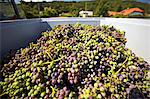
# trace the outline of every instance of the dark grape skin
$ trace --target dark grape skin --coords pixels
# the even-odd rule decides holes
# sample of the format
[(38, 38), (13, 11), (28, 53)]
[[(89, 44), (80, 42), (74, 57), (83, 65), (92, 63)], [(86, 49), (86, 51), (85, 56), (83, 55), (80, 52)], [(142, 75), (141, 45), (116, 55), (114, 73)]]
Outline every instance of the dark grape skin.
[[(3, 90), (7, 92), (9, 89), (9, 95), (12, 99), (14, 92), (16, 97), (23, 98), (21, 97), (39, 98), (41, 97), (49, 99), (50, 98), (62, 99), (71, 97), (74, 98), (80, 97), (85, 98), (85, 97), (93, 99), (101, 97), (104, 98), (126, 98), (134, 87), (130, 87), (132, 84), (138, 86), (141, 94), (141, 96), (148, 97), (147, 93), (149, 93), (146, 88), (148, 83), (144, 80), (146, 76), (147, 70), (150, 70), (149, 64), (138, 57), (123, 45), (126, 43), (126, 40), (123, 33), (113, 27), (103, 26), (95, 26), (75, 24), (76, 25), (60, 25), (52, 30), (47, 32), (44, 32), (41, 38), (37, 40), (35, 44), (31, 43), (26, 49), (18, 50), (12, 58), (8, 60), (8, 62), (4, 64), (4, 68), (2, 70), (5, 78), (4, 82), (9, 82), (9, 86), (7, 83), (2, 83), (3, 87)], [(20, 92), (17, 91), (19, 90), (13, 91), (15, 89), (19, 89)], [(37, 92), (36, 91), (40, 92), (34, 96)], [(116, 91), (113, 93), (114, 89)]]

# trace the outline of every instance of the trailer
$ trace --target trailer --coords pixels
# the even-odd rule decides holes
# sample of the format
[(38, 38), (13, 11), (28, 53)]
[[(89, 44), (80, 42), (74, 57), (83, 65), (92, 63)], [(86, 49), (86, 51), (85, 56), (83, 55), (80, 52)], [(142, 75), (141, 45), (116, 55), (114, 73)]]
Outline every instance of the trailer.
[(130, 48), (136, 55), (141, 57), (145, 60), (150, 63), (150, 20), (146, 19), (138, 19), (118, 18), (97, 18), (93, 17), (95, 18), (47, 18), (29, 19), (9, 20), (1, 21), (0, 24), (1, 29), (0, 34), (0, 55), (1, 59), (11, 50), (15, 50), (28, 46), (29, 43), (32, 42), (36, 41), (36, 39), (40, 37), (41, 33), (47, 30), (51, 30), (54, 26), (64, 24), (73, 24), (78, 22), (78, 23), (94, 25), (111, 25), (117, 28), (126, 32), (126, 34), (125, 36), (127, 39), (126, 47)]

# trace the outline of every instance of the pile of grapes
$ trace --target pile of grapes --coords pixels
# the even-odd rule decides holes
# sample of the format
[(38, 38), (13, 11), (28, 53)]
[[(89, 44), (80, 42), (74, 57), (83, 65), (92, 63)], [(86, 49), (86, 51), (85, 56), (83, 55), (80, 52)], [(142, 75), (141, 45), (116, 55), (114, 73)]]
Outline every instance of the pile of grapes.
[[(30, 43), (28, 47), (18, 50), (15, 54), (8, 62), (4, 64), (1, 71), (5, 80), (0, 83), (2, 90), (0, 95), (7, 95), (13, 99), (36, 99), (34, 98), (41, 99), (80, 99), (113, 99), (128, 98), (130, 95), (130, 90), (135, 88), (146, 98), (150, 97), (150, 65), (141, 58), (137, 57), (129, 48), (125, 48), (126, 38), (124, 37), (125, 33), (112, 27), (108, 26), (95, 26), (79, 24), (75, 24), (71, 25), (59, 25), (50, 31), (45, 31), (42, 35), (37, 41), (36, 43)], [(137, 93), (132, 93), (135, 95)]]

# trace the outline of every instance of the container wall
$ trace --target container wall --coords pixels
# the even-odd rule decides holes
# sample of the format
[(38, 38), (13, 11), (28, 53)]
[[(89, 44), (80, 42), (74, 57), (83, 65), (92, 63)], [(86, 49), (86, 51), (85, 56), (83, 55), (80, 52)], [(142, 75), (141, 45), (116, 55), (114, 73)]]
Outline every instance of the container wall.
[(72, 24), (78, 22), (83, 24), (98, 25), (111, 25), (117, 28), (118, 29), (125, 31), (126, 33), (127, 42), (126, 47), (131, 49), (136, 55), (141, 57), (143, 58), (150, 63), (150, 20), (146, 19), (137, 19), (119, 18), (49, 18), (47, 19), (42, 19), (43, 21), (47, 21), (50, 26), (53, 27), (59, 24), (67, 24), (71, 23)]
[(15, 50), (20, 48), (23, 47), (27, 46), (30, 42), (34, 41), (40, 36), (41, 32), (46, 30), (47, 26), (45, 25), (48, 23), (41, 23), (41, 19), (33, 19), (31, 20), (17, 20), (13, 21), (13, 20), (8, 21), (4, 21), (0, 22), (1, 29), (0, 34), (0, 42), (1, 40), (0, 45), (1, 43), (0, 50), (1, 48), (0, 53), (1, 55), (0, 56), (1, 58), (7, 53), (11, 50)]
[(108, 18), (106, 19), (102, 21), (101, 20), (101, 25), (112, 25), (117, 28), (121, 30), (124, 30), (126, 33), (125, 38), (126, 36), (127, 40), (126, 47), (131, 49), (136, 55), (141, 57), (145, 59), (146, 61), (150, 63), (150, 20), (144, 19), (146, 20), (142, 19), (122, 19)]
[(53, 28), (55, 26), (65, 24), (73, 24), (78, 23), (85, 24), (94, 25), (95, 26), (100, 24), (100, 20), (104, 20), (103, 19), (97, 18), (46, 18), (42, 19), (43, 22), (47, 22), (50, 26), (51, 27)]
[(45, 30), (50, 29), (57, 25), (62, 24), (73, 24), (78, 22), (83, 24), (96, 25), (100, 25), (98, 24), (105, 25), (112, 25), (118, 29), (126, 31), (127, 44), (126, 46), (132, 50), (137, 55), (143, 58), (149, 62), (150, 62), (150, 20), (146, 19), (138, 19), (118, 18), (44, 18), (42, 19), (23, 20), (13, 21), (8, 21), (0, 22), (1, 27), (0, 36), (0, 44), (1, 44), (0, 48), (0, 52), (1, 56), (5, 55), (11, 49), (19, 49), (19, 48), (27, 46), (29, 42), (35, 41), (41, 34), (42, 31), (47, 31)]

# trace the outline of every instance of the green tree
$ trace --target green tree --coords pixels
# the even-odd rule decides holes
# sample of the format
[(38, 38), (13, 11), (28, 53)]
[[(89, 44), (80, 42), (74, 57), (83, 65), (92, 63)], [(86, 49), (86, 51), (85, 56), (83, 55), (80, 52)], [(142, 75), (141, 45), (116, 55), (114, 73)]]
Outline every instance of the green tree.
[(43, 12), (43, 16), (41, 17), (51, 17), (58, 16), (58, 12), (54, 9), (46, 7), (45, 7)]
[(94, 14), (97, 16), (104, 15), (102, 16), (107, 16), (107, 12), (112, 3), (112, 1), (110, 0), (96, 0), (97, 4), (95, 11), (94, 9)]

